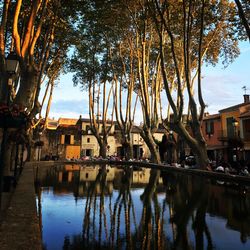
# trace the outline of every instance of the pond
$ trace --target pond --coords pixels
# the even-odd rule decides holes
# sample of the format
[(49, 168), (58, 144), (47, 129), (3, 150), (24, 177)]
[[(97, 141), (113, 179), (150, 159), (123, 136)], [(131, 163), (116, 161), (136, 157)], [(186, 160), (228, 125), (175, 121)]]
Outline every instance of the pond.
[(108, 165), (85, 166), (81, 165), (64, 165), (51, 168), (37, 180), (37, 205), (40, 219), (44, 249), (52, 250), (61, 249), (228, 249), (250, 249), (250, 187), (236, 184), (206, 179), (201, 177), (179, 174), (153, 169), (126, 166), (122, 167), (112, 167)]

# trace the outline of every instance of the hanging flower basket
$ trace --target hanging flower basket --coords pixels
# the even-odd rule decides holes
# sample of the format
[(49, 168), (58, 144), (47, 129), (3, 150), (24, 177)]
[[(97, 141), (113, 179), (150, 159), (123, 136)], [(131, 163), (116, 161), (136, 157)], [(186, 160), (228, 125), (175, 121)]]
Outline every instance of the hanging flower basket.
[(18, 128), (26, 124), (27, 117), (26, 113), (19, 108), (20, 107), (16, 105), (10, 106), (9, 107), (5, 104), (0, 104), (0, 126), (1, 128), (5, 127), (10, 128)]

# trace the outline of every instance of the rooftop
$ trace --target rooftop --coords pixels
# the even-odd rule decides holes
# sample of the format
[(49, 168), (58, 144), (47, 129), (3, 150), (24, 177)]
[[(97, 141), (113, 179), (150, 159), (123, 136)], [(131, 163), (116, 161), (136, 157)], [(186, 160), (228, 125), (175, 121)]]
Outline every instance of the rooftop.
[(249, 95), (246, 94), (242, 97), (244, 97), (244, 102), (236, 105), (234, 105), (230, 107), (228, 107), (224, 109), (219, 110), (219, 113), (228, 112), (228, 111), (232, 111), (242, 108), (240, 107), (249, 106), (250, 108), (250, 102)]
[(220, 119), (221, 115), (219, 114), (210, 114), (212, 115), (207, 115), (202, 119), (205, 120), (216, 119)]

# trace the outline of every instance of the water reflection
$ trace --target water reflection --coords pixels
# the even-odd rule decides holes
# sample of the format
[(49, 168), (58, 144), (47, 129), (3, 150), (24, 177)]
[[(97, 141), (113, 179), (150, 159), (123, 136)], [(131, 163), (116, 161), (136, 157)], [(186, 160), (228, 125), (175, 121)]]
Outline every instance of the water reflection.
[(119, 167), (113, 168), (107, 165), (90, 167), (89, 166), (66, 165), (50, 169), (37, 183), (37, 197), (43, 235), (43, 241), (46, 249), (250, 249), (250, 193), (248, 187), (226, 183), (222, 185), (216, 182), (212, 182), (200, 177), (179, 175), (158, 170), (154, 170), (128, 167)]

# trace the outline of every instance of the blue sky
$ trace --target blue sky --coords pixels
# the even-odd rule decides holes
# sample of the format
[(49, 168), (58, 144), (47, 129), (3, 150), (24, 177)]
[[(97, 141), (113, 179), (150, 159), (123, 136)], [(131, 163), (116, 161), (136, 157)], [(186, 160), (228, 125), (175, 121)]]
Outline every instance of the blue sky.
[[(211, 66), (204, 68), (202, 73), (203, 77), (203, 94), (205, 102), (208, 106), (207, 111), (211, 114), (217, 113), (221, 109), (244, 102), (243, 101), (244, 90), (241, 88), (246, 85), (247, 89), (247, 94), (250, 94), (250, 46), (249, 42), (245, 42), (240, 45), (241, 51), (240, 56), (231, 64), (225, 69), (222, 64), (218, 64), (214, 67)], [(49, 117), (57, 119), (60, 117), (79, 118), (80, 113), (84, 117), (88, 117), (88, 95), (86, 92), (82, 92), (79, 87), (73, 87), (72, 74), (61, 75), (60, 82), (54, 91), (53, 99)], [(138, 112), (137, 118), (137, 122), (140, 122), (141, 117)]]

